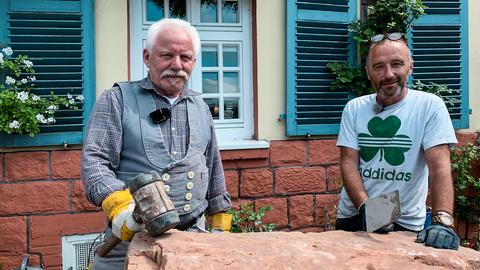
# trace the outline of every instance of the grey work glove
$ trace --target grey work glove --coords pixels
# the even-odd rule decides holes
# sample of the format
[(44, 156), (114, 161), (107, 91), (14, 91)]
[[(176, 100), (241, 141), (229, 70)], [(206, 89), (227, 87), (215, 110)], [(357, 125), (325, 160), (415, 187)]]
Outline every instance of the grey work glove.
[(458, 250), (459, 246), (460, 240), (458, 236), (453, 229), (440, 224), (433, 224), (419, 233), (418, 232), (417, 238), (415, 242), (420, 243), (425, 243), (426, 246), (431, 246), (435, 248)]
[[(365, 203), (362, 203), (358, 210), (358, 214), (360, 215), (362, 222), (362, 227), (363, 231), (366, 231), (367, 226), (366, 225), (365, 205)], [(393, 231), (394, 225), (393, 223), (392, 223), (385, 226), (374, 231), (374, 233), (376, 233), (385, 234), (390, 232)]]

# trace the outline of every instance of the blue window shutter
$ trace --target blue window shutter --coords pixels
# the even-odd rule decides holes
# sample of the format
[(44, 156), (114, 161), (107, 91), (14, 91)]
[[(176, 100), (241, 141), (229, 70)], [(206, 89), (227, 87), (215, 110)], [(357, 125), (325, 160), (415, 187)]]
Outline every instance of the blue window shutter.
[(357, 0), (290, 0), (286, 2), (287, 16), (286, 53), (286, 127), (288, 136), (334, 134), (338, 133), (342, 110), (349, 98), (348, 92), (331, 91), (330, 87), (333, 76), (326, 66), (329, 62), (355, 62), (356, 54), (355, 46), (350, 34), (347, 29), (349, 22), (356, 20)]
[(85, 98), (84, 103), (78, 104), (79, 110), (61, 110), (56, 113), (56, 124), (41, 126), (41, 133), (33, 137), (26, 135), (16, 135), (0, 134), (0, 146), (5, 147), (38, 146), (73, 144), (81, 144), (83, 139), (83, 131), (86, 125), (95, 97), (94, 42), (94, 0), (72, 0), (68, 1), (56, 0), (40, 0), (36, 1), (24, 0), (0, 0), (2, 9), (0, 23), (2, 42), (12, 47), (15, 56), (19, 54), (28, 55), (34, 64), (36, 78), (34, 92), (39, 95), (47, 95), (51, 92), (64, 97), (69, 93), (75, 96), (82, 94)]
[(415, 21), (410, 34), (411, 38), (411, 44), (414, 61), (413, 80), (419, 80), (423, 83), (431, 82), (439, 84), (444, 84), (453, 89), (460, 90), (458, 94), (451, 95), (460, 101), (454, 105), (449, 107), (450, 115), (455, 128), (468, 128), (469, 122), (468, 92), (469, 94), (468, 71), (468, 13), (467, 0), (458, 0), (440, 1), (424, 0), (423, 3), (428, 7), (425, 11), (425, 14)]

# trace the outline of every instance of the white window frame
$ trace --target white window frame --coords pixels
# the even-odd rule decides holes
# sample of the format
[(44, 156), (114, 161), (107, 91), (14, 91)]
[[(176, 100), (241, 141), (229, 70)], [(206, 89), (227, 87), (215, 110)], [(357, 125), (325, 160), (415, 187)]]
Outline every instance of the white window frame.
[[(239, 74), (240, 99), (239, 106), (239, 119), (225, 120), (214, 120), (217, 138), (221, 149), (256, 148), (257, 146), (244, 142), (252, 139), (254, 131), (253, 106), (253, 80), (252, 76), (253, 70), (252, 43), (252, 16), (250, 0), (239, 0), (238, 8), (240, 12), (239, 15), (239, 23), (200, 23), (200, 0), (186, 0), (186, 6), (187, 20), (191, 22), (198, 30), (202, 43), (209, 44), (213, 43), (232, 44), (239, 44), (239, 65), (240, 69)], [(130, 1), (130, 80), (137, 80), (146, 77), (148, 71), (143, 63), (142, 53), (148, 28), (153, 23), (146, 21), (146, 0), (139, 1)], [(195, 91), (202, 92), (202, 82), (201, 51), (198, 56), (196, 66), (192, 73), (188, 86)], [(265, 147), (264, 143), (260, 143), (261, 147)], [(228, 71), (228, 67), (224, 69)]]

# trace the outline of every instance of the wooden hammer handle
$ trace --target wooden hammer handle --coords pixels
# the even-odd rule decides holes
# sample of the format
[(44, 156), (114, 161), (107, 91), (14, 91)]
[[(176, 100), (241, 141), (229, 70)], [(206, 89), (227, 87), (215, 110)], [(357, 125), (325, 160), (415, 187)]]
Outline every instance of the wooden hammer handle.
[(117, 245), (121, 242), (121, 239), (112, 234), (107, 240), (96, 249), (96, 252), (98, 256), (103, 257), (107, 256), (110, 251)]

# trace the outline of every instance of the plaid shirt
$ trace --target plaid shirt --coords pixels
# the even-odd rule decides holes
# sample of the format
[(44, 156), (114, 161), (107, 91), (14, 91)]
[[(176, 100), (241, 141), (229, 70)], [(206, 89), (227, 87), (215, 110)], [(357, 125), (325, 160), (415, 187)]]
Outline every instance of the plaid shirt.
[[(87, 198), (96, 205), (100, 205), (103, 200), (112, 192), (125, 189), (124, 182), (116, 178), (114, 171), (118, 168), (120, 161), (120, 154), (122, 147), (122, 126), (123, 102), (120, 87), (114, 87), (103, 92), (97, 101), (90, 118), (89, 128), (84, 143), (81, 171), (81, 176)], [(145, 89), (152, 92), (157, 108), (168, 108), (172, 112), (169, 120), (160, 123), (162, 135), (166, 146), (172, 157), (177, 160), (182, 159), (187, 153), (189, 142), (189, 131), (187, 108), (187, 99), (194, 91), (184, 88), (172, 106), (165, 97), (156, 93), (150, 79), (146, 78), (141, 81), (140, 86)], [(224, 194), (229, 197), (226, 190), (222, 164), (214, 130), (212, 116), (208, 114), (211, 125), (211, 141), (205, 153), (207, 166), (210, 172), (209, 191), (210, 197), (220, 196)], [(216, 212), (225, 211), (223, 202)], [(209, 209), (216, 209), (215, 205), (209, 205)]]

